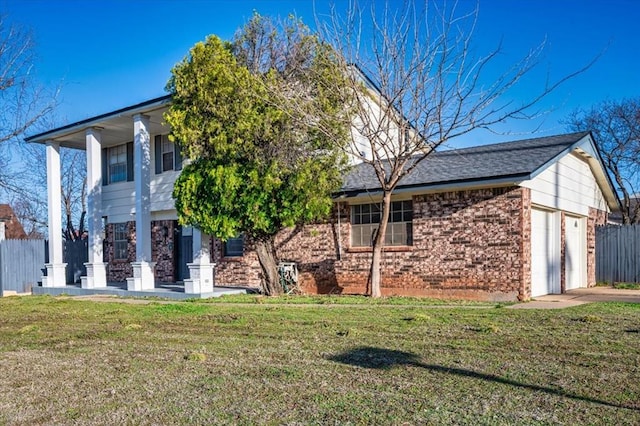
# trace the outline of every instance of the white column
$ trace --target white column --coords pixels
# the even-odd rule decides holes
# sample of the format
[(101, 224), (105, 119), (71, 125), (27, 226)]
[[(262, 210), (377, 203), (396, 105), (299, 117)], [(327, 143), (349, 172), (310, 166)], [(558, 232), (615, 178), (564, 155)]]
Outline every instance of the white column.
[(102, 206), (102, 160), (101, 129), (97, 128), (88, 128), (85, 133), (86, 141), (87, 177), (87, 226), (89, 239), (88, 262), (85, 263), (87, 274), (85, 277), (81, 277), (82, 288), (107, 287), (106, 274), (106, 268), (103, 262)]
[(185, 293), (197, 294), (208, 293), (212, 293), (214, 286), (214, 279), (213, 272), (215, 264), (210, 262), (210, 236), (201, 232), (200, 230), (193, 228), (193, 250), (194, 256), (193, 263), (187, 264), (189, 270), (190, 278), (184, 280), (185, 288)]
[(44, 287), (62, 287), (66, 286), (65, 263), (63, 263), (62, 218), (61, 215), (61, 180), (59, 142), (49, 141), (46, 144), (47, 181), (48, 209), (49, 259), (49, 263), (45, 265), (47, 272), (47, 276), (41, 278)]
[(136, 230), (136, 262), (132, 263), (134, 276), (127, 279), (128, 289), (137, 291), (142, 290), (151, 290), (155, 288), (154, 271), (155, 263), (151, 262), (152, 258), (151, 241), (150, 191), (151, 163), (151, 149), (149, 129), (149, 117), (137, 113), (133, 118), (134, 124), (134, 176), (135, 198)]

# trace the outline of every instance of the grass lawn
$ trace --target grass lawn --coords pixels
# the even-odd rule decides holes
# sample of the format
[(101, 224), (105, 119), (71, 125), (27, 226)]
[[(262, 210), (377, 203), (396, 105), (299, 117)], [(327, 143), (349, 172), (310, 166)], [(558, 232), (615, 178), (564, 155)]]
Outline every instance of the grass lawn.
[(426, 305), (311, 304), (205, 304), (184, 302), (140, 305), (92, 302), (48, 297), (0, 298), (0, 424), (488, 424), (640, 424), (640, 304), (590, 304), (563, 310), (513, 310), (488, 305), (432, 308)]

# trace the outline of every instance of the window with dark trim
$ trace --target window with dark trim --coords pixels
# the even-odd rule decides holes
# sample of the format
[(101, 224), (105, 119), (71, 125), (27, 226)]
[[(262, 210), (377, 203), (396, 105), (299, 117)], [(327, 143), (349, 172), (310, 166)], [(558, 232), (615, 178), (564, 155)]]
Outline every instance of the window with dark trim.
[[(369, 204), (355, 205), (351, 206), (351, 243), (352, 247), (371, 247), (373, 243), (379, 224), (381, 216), (381, 206), (378, 202), (374, 204)], [(412, 245), (412, 200), (406, 201), (393, 201), (391, 204), (391, 209), (387, 226), (385, 238), (385, 246), (405, 246)]]
[(103, 148), (102, 153), (102, 185), (108, 185), (114, 183), (134, 180), (133, 153), (133, 142), (127, 143), (107, 148)]
[(169, 171), (177, 170), (181, 170), (182, 166), (182, 160), (180, 151), (177, 145), (169, 140), (168, 135), (155, 135), (155, 155), (156, 159), (155, 164), (155, 172), (158, 174)]
[(128, 240), (127, 223), (113, 223), (114, 243), (114, 260), (128, 260)]
[(127, 152), (126, 145), (120, 145), (115, 147), (109, 148), (108, 153), (108, 161), (109, 183), (121, 182), (127, 180)]
[(223, 248), (223, 257), (242, 257), (244, 253), (244, 235), (239, 236), (234, 238), (230, 238), (224, 243)]

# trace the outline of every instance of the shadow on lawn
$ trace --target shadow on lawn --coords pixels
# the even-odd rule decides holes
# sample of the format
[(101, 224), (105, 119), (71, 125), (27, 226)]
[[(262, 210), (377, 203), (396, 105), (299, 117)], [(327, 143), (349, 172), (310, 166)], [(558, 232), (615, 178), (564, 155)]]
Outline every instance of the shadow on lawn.
[(636, 411), (640, 411), (637, 407), (618, 404), (583, 396), (574, 394), (558, 389), (532, 384), (523, 383), (491, 374), (487, 374), (465, 369), (423, 363), (416, 354), (409, 352), (373, 347), (363, 346), (326, 358), (332, 361), (365, 368), (378, 369), (389, 369), (395, 366), (405, 365), (418, 367), (432, 371), (489, 381), (541, 392), (587, 402), (600, 404), (611, 407), (628, 409)]

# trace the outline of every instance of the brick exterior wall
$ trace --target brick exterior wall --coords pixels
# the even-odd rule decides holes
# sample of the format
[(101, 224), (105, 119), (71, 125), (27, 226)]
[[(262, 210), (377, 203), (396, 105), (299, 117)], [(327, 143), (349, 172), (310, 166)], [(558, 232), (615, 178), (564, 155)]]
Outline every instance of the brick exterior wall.
[[(413, 246), (387, 248), (384, 255), (382, 291), (384, 295), (410, 295), (454, 297), (496, 300), (513, 300), (527, 297), (530, 286), (530, 268), (524, 256), (530, 249), (530, 240), (524, 238), (530, 228), (529, 189), (513, 187), (422, 195), (413, 198)], [(350, 248), (350, 207), (342, 202), (329, 221), (284, 231), (277, 238), (278, 258), (297, 262), (300, 274), (300, 283), (303, 290), (310, 293), (330, 293), (359, 294), (366, 293), (371, 251), (365, 248)], [(226, 260), (218, 256), (215, 282), (219, 285), (259, 285), (260, 269), (255, 256), (249, 249), (242, 259)], [(341, 225), (338, 230), (338, 213)]]
[(152, 221), (151, 225), (152, 229), (151, 233), (152, 243), (152, 261), (156, 262), (155, 269), (155, 277), (157, 281), (169, 283), (175, 281), (177, 265), (174, 259), (177, 259), (177, 249), (178, 225), (176, 220), (163, 220), (161, 221)]
[[(151, 221), (151, 227), (152, 249), (152, 261), (156, 262), (155, 269), (155, 277), (158, 282), (174, 282), (176, 274), (176, 267), (174, 259), (176, 258), (176, 251), (175, 242), (177, 234), (177, 221), (169, 220), (163, 221)], [(130, 262), (135, 262), (136, 258), (136, 242), (135, 221), (130, 221), (126, 223), (129, 242), (127, 252), (127, 259), (123, 260), (116, 260), (114, 252), (114, 224), (107, 224), (106, 228), (104, 246), (105, 260), (107, 263), (107, 282), (124, 282), (129, 277), (133, 277), (133, 270)]]
[(135, 234), (135, 222), (130, 220), (127, 224), (127, 233), (129, 242), (127, 249), (127, 259), (115, 260), (114, 239), (114, 224), (107, 224), (105, 232), (104, 251), (107, 262), (107, 282), (125, 282), (127, 277), (132, 277), (134, 273), (130, 262), (135, 262), (136, 257)]
[(588, 287), (592, 287), (596, 285), (596, 231), (595, 226), (605, 225), (607, 222), (607, 213), (603, 211), (591, 208), (589, 210), (589, 216), (587, 220), (587, 283)]

